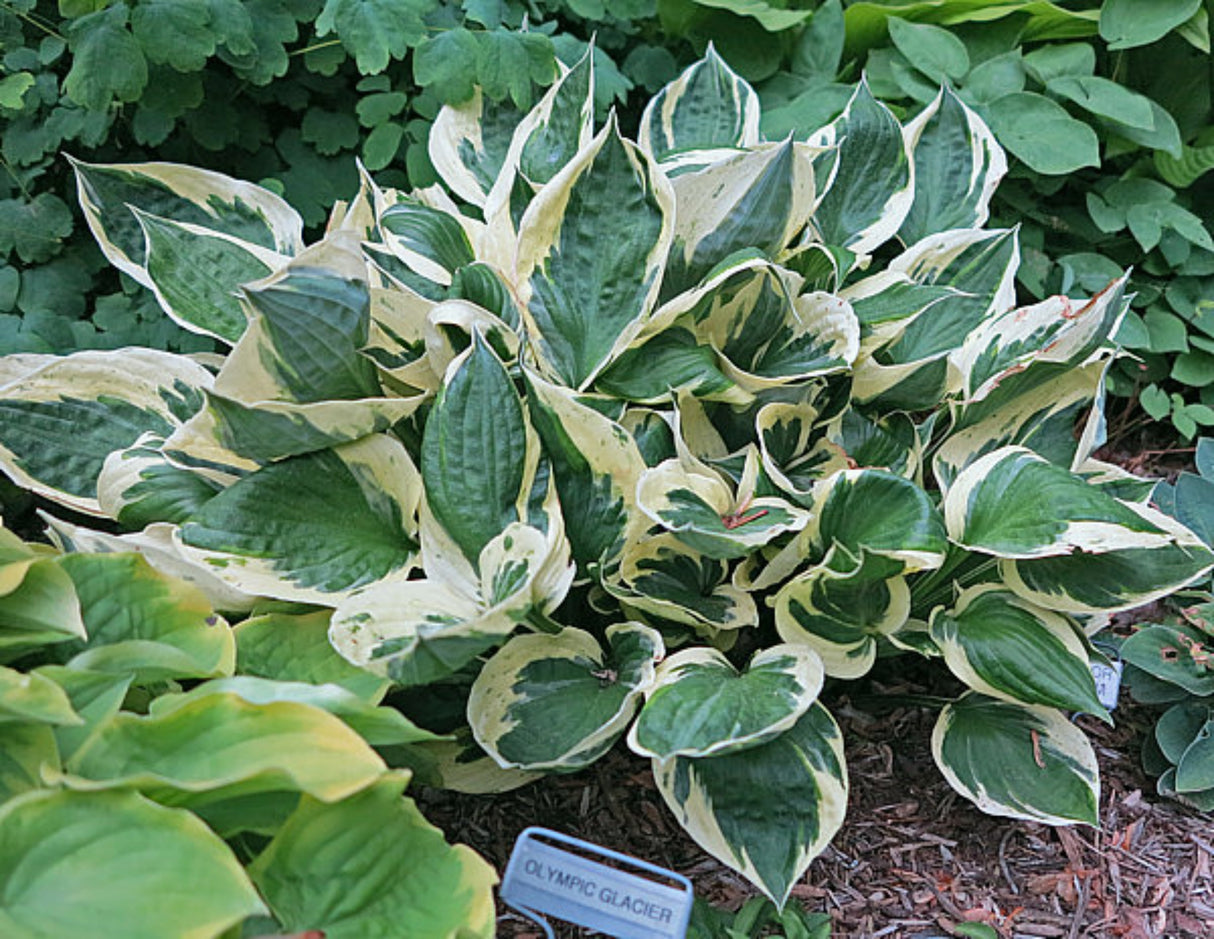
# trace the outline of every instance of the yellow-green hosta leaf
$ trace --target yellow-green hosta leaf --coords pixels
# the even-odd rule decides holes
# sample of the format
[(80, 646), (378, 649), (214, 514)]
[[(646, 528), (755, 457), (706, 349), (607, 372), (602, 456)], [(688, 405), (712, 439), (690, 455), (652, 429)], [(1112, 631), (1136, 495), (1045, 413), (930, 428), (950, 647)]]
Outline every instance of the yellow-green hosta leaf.
[(46, 724), (10, 722), (0, 724), (0, 806), (21, 793), (44, 788), (42, 770), (45, 765), (52, 772), (60, 770), (60, 755), (57, 749), (54, 728)]
[(898, 235), (905, 244), (912, 244), (931, 234), (950, 229), (979, 227), (988, 219), (990, 198), (1007, 169), (1006, 155), (983, 120), (946, 85), (932, 102), (904, 127), (904, 135), (913, 154), (914, 166), (914, 201)]
[(897, 632), (907, 621), (911, 606), (910, 590), (903, 576), (892, 576), (885, 559), (866, 559), (852, 571), (843, 574), (823, 564), (799, 575), (783, 586), (774, 598), (776, 628), (784, 642), (810, 647), (820, 658), (828, 675), (839, 678), (857, 678), (867, 673), (875, 661), (878, 637)]
[(79, 199), (88, 224), (109, 262), (145, 286), (154, 287), (148, 272), (145, 234), (131, 207), (149, 215), (210, 230), (269, 252), (291, 256), (302, 250), (302, 218), (280, 197), (264, 188), (207, 170), (171, 163), (91, 164), (72, 159)]
[(166, 437), (202, 405), (201, 393), (213, 380), (206, 369), (184, 356), (147, 349), (124, 349), (112, 351), (85, 351), (49, 361), (0, 388), (0, 466), (20, 485), (76, 511), (94, 515), (103, 515), (97, 500), (97, 480), (107, 457), (134, 444), (147, 431)]
[(688, 151), (734, 150), (754, 146), (759, 142), (760, 103), (758, 96), (747, 82), (730, 68), (710, 44), (704, 57), (663, 88), (649, 102), (642, 117), (638, 137), (641, 147), (661, 161)]
[(647, 467), (634, 438), (615, 421), (578, 401), (570, 390), (548, 383), (532, 373), (525, 372), (528, 412), (549, 460), (573, 556), (581, 568), (616, 557), (623, 547), (631, 526), (638, 524), (636, 505), (637, 484)]
[(478, 795), (485, 795), (511, 791), (542, 778), (547, 773), (502, 767), (479, 746), (469, 727), (459, 728), (451, 735), (454, 739), (422, 744), (415, 748), (433, 760), (434, 785), (456, 792)]
[(36, 673), (23, 673), (0, 665), (0, 724), (11, 722), (33, 722), (57, 725), (78, 725), (84, 721), (73, 709), (69, 698), (56, 682)]
[(505, 164), (514, 131), (524, 115), (508, 103), (495, 103), (486, 98), (478, 86), (470, 100), (457, 106), (443, 105), (430, 130), (428, 145), (429, 156), (438, 174), (454, 193), (471, 204), (483, 207)]
[(841, 732), (827, 710), (816, 701), (795, 725), (772, 740), (737, 753), (703, 758), (677, 757), (669, 761), (653, 761), (654, 778), (662, 796), (683, 827), (703, 849), (745, 877), (781, 907), (815, 856), (821, 853), (842, 824), (846, 810), (848, 783)]
[(681, 542), (674, 534), (646, 535), (626, 546), (619, 568), (618, 581), (610, 580), (603, 585), (629, 610), (634, 610), (708, 631), (730, 630), (758, 624), (758, 612), (753, 595), (728, 583), (728, 562), (698, 553)]
[(693, 471), (686, 468), (682, 461), (674, 458), (644, 472), (637, 488), (637, 506), (647, 517), (691, 548), (710, 557), (725, 560), (745, 556), (787, 532), (800, 530), (808, 522), (808, 515), (781, 498), (772, 496), (739, 499), (725, 482), (711, 470)]
[(64, 760), (70, 759), (93, 735), (97, 729), (119, 711), (134, 677), (133, 673), (115, 674), (73, 667), (46, 665), (32, 673), (53, 682), (62, 689), (70, 701), (72, 709), (81, 717), (82, 723), (60, 725), (53, 728), (58, 755)]
[(390, 684), (387, 680), (350, 664), (336, 652), (329, 641), (328, 634), (331, 612), (326, 610), (307, 614), (272, 613), (248, 618), (235, 627), (237, 673), (282, 681), (338, 685), (371, 704), (379, 704)]
[(494, 933), (493, 868), (466, 846), (448, 846), (441, 831), (428, 823), (411, 800), (401, 796), (406, 780), (397, 774), (333, 805), (305, 797), (248, 871), (282, 927), (291, 933), (318, 930), (329, 939), (360, 939), (367, 936), (401, 934), (402, 928), (413, 939), (491, 939)]
[(1021, 559), (1071, 555), (1075, 551), (1099, 553), (1123, 549), (1163, 549), (1174, 545), (1175, 535), (1160, 524), (1145, 507), (1120, 502), (1068, 471), (1051, 463), (1023, 446), (1006, 446), (987, 454), (970, 464), (955, 480), (944, 501), (943, 510), (950, 538), (959, 545), (999, 557)]
[(842, 115), (810, 138), (810, 144), (831, 149), (815, 160), (814, 171), (823, 182), (825, 191), (815, 210), (812, 223), (821, 241), (828, 245), (846, 248), (858, 255), (870, 253), (897, 233), (913, 204), (915, 192), (914, 162), (901, 126), (888, 108), (873, 97), (866, 81), (862, 79)]
[(369, 745), (340, 719), (316, 707), (289, 700), (255, 704), (232, 692), (218, 692), (193, 699), (163, 714), (143, 716), (122, 712), (100, 727), (90, 741), (68, 761), (63, 781), (71, 788), (83, 790), (137, 788), (156, 800), (174, 804), (206, 804), (239, 795), (278, 791), (302, 792), (324, 801), (337, 801), (363, 789), (384, 775), (386, 766)]
[(273, 463), (241, 479), (208, 502), (184, 523), (178, 537), (187, 555), (225, 581), (251, 594), (332, 605), (353, 589), (388, 578), (403, 578), (417, 561), (416, 512), (421, 493), (420, 477), (403, 445), (387, 435), (375, 435), (342, 446)]
[(146, 238), (144, 277), (164, 311), (178, 324), (191, 331), (234, 344), (244, 332), (247, 320), (238, 298), (238, 287), (262, 279), (289, 261), (286, 256), (206, 227), (151, 215), (132, 207)]
[(179, 523), (186, 520), (222, 489), (221, 485), (205, 475), (174, 463), (164, 453), (165, 439), (152, 433), (145, 433), (132, 446), (109, 454), (97, 479), (97, 500), (102, 511), (128, 529), (136, 530), (158, 522)]
[(645, 704), (628, 734), (628, 745), (635, 753), (661, 761), (676, 757), (705, 757), (745, 750), (766, 742), (792, 727), (815, 701), (825, 679), (821, 661), (811, 649), (798, 645), (776, 645), (755, 653), (745, 671), (739, 673), (720, 651), (705, 646), (680, 651), (660, 664), (653, 687), (647, 692)]
[(932, 750), (936, 763), (951, 786), (986, 813), (1053, 825), (1083, 823), (1098, 826), (1099, 771), (1094, 751), (1084, 733), (1056, 709), (1010, 703), (971, 692), (943, 708), (932, 733)]
[(62, 647), (72, 667), (116, 675), (134, 673), (140, 681), (214, 677), (233, 673), (236, 647), (228, 624), (213, 611), (206, 597), (196, 588), (180, 580), (162, 575), (137, 554), (68, 554), (59, 562), (73, 581), (80, 603), (88, 639)]
[(1012, 702), (1086, 712), (1105, 718), (1108, 714), (1098, 699), (1085, 645), (1079, 637), (1076, 626), (1064, 616), (1029, 603), (1001, 585), (985, 584), (964, 590), (951, 610), (939, 608), (932, 613), (929, 632), (951, 671), (971, 688), (985, 695)]
[(538, 447), (507, 369), (478, 332), (474, 333), (472, 346), (448, 368), (443, 387), (427, 417), (421, 452), (421, 471), (429, 510), (469, 561), (475, 563), (485, 545), (521, 516), (521, 506), (530, 487), (528, 459)]
[(213, 937), (266, 909), (230, 848), (192, 813), (155, 804), (135, 792), (43, 791), (26, 793), (0, 807), (0, 838), (6, 846), (0, 864), (0, 889), (6, 900), (0, 911), (0, 933), (13, 939), (35, 939), (52, 936), (90, 936), (99, 939), (164, 939), (168, 937)]
[(653, 310), (673, 233), (674, 202), (669, 183), (644, 153), (621, 137), (613, 120), (534, 197), (519, 225), (516, 277), (526, 302), (523, 309), (531, 347), (546, 374), (573, 388), (584, 388), (607, 363), (630, 345)]
[(590, 764), (608, 750), (624, 732), (646, 690), (653, 685), (656, 664), (666, 652), (659, 632), (634, 622), (609, 626), (606, 635), (611, 651), (605, 653), (593, 635), (571, 626), (556, 634), (522, 635), (511, 640), (489, 660), (475, 681), (468, 701), (468, 718), (477, 741), (500, 765), (531, 770), (550, 769), (571, 770)]
[(0, 529), (0, 661), (7, 661), (43, 645), (85, 638), (85, 629), (73, 583), (54, 556), (35, 551), (23, 544), (7, 530)]
[(717, 265), (740, 250), (756, 250), (773, 260), (805, 226), (813, 209), (815, 195), (812, 155), (808, 148), (789, 139), (780, 144), (761, 144), (698, 171), (683, 173), (672, 180), (675, 202), (674, 237), (662, 286), (662, 297), (670, 298), (699, 284)]

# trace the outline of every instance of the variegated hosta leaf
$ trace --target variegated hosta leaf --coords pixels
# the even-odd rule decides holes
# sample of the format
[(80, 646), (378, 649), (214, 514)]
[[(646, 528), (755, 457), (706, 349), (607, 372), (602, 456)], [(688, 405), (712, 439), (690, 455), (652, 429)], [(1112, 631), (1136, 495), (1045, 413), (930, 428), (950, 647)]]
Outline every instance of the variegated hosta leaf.
[(1054, 825), (1082, 823), (1098, 826), (1099, 771), (1094, 751), (1085, 734), (1056, 709), (1010, 703), (971, 692), (943, 708), (932, 733), (932, 750), (936, 763), (951, 786), (986, 813)]
[(856, 560), (866, 553), (884, 560), (889, 571), (885, 576), (940, 567), (947, 549), (947, 538), (943, 519), (926, 492), (912, 481), (888, 471), (875, 469), (852, 469), (839, 472), (818, 484), (814, 492), (816, 512), (806, 535), (821, 552), (842, 550)]
[(421, 494), (421, 478), (403, 445), (387, 435), (373, 435), (356, 442), (270, 464), (242, 478), (209, 501), (184, 523), (178, 537), (188, 557), (239, 589), (258, 595), (332, 605), (353, 589), (390, 577), (403, 578), (417, 561), (416, 514)]
[(480, 745), (504, 767), (570, 770), (588, 765), (608, 750), (623, 732), (654, 679), (655, 665), (666, 652), (659, 632), (634, 622), (610, 626), (605, 634), (611, 651), (606, 654), (591, 634), (569, 626), (556, 634), (521, 635), (510, 641), (490, 659), (474, 683), (468, 702), (468, 720)]
[(211, 385), (211, 374), (187, 357), (146, 349), (127, 349), (111, 351), (88, 351), (50, 360), (0, 388), (0, 467), (21, 486), (75, 510), (96, 516), (104, 514), (97, 501), (97, 480), (107, 457), (130, 446), (147, 431), (165, 437), (190, 417), (202, 403), (201, 391)]
[(956, 478), (944, 501), (943, 510), (950, 538), (960, 546), (1004, 558), (1040, 558), (1072, 554), (1075, 550), (1100, 553), (1114, 550), (1168, 548), (1177, 540), (1147, 508), (1117, 501), (1061, 467), (1056, 466), (1025, 447), (1009, 446), (993, 451), (974, 462)]
[(432, 125), (428, 141), (429, 156), (440, 177), (459, 197), (476, 206), (483, 206), (505, 163), (513, 132), (524, 115), (507, 102), (495, 103), (486, 99), (478, 86), (470, 100), (457, 106), (444, 105)]
[(450, 735), (452, 739), (420, 744), (411, 748), (410, 757), (420, 752), (427, 763), (424, 769), (417, 769), (418, 777), (433, 785), (456, 792), (480, 795), (508, 792), (542, 778), (546, 772), (502, 767), (482, 749), (475, 739), (470, 728), (463, 726)]
[(1061, 615), (1029, 603), (1000, 585), (986, 584), (963, 591), (952, 610), (937, 609), (931, 616), (930, 634), (951, 671), (974, 690), (1002, 700), (1085, 712), (1108, 718), (1099, 700), (1090, 669), (1087, 650), (1073, 623)]
[(519, 311), (509, 288), (498, 271), (490, 265), (479, 261), (461, 268), (455, 275), (449, 292), (451, 299), (464, 299), (491, 313), (512, 330), (518, 330), (521, 324)]
[(731, 69), (710, 44), (704, 58), (691, 66), (650, 100), (642, 116), (638, 138), (641, 147), (661, 162), (693, 151), (708, 151), (694, 155), (703, 162), (710, 162), (715, 154), (711, 151), (730, 151), (753, 146), (759, 142), (760, 103), (757, 95), (747, 82)]
[(868, 254), (897, 234), (915, 199), (915, 165), (901, 126), (888, 108), (873, 97), (866, 81), (862, 79), (842, 115), (810, 138), (811, 145), (832, 148), (815, 160), (815, 171), (825, 191), (814, 213), (813, 223), (820, 240), (829, 245), (847, 248), (857, 255)]
[(504, 363), (510, 364), (517, 361), (521, 340), (518, 332), (492, 312), (474, 303), (461, 299), (450, 299), (433, 305), (426, 315), (423, 332), (425, 351), (430, 369), (441, 375), (445, 374), (451, 363), (471, 345), (474, 333), (479, 333), (487, 344)]
[(472, 244), (459, 216), (415, 197), (401, 197), (382, 211), (378, 219), (379, 229), (389, 250), (417, 274), (443, 286), (449, 286), (456, 270), (475, 261)]
[(703, 758), (678, 757), (653, 763), (654, 779), (665, 801), (685, 829), (703, 849), (742, 874), (781, 907), (812, 861), (826, 846), (842, 824), (846, 810), (848, 783), (841, 733), (827, 710), (816, 701), (795, 725), (771, 741), (737, 753)]
[(521, 506), (530, 490), (537, 447), (512, 381), (505, 368), (478, 331), (474, 334), (472, 347), (448, 368), (443, 387), (427, 419), (421, 454), (421, 470), (429, 509), (469, 561), (475, 562), (484, 547), (508, 525), (520, 519)]
[(801, 529), (808, 520), (807, 514), (780, 498), (771, 496), (739, 499), (721, 477), (706, 468), (702, 471), (688, 470), (680, 460), (674, 459), (648, 470), (641, 476), (637, 491), (637, 501), (640, 511), (689, 547), (709, 557), (725, 560), (744, 556), (784, 533)]
[(594, 49), (592, 43), (580, 60), (565, 72), (523, 122), (528, 132), (519, 154), (518, 166), (523, 175), (535, 185), (547, 184), (593, 137), (594, 85)]
[(779, 645), (756, 652), (745, 671), (739, 673), (720, 651), (705, 646), (684, 650), (665, 660), (658, 668), (655, 683), (646, 694), (646, 703), (628, 735), (628, 746), (635, 752), (662, 762), (673, 757), (703, 757), (745, 750), (765, 743), (792, 727), (815, 701), (825, 679), (821, 661), (811, 649), (796, 645)]
[(245, 284), (260, 280), (288, 262), (289, 257), (207, 228), (147, 214), (132, 207), (146, 238), (145, 277), (162, 308), (174, 321), (187, 329), (234, 344), (244, 332), (247, 321), (238, 296), (238, 288)]
[(755, 428), (759, 443), (764, 473), (778, 487), (799, 505), (806, 507), (812, 504), (811, 493), (816, 481), (848, 467), (848, 455), (837, 445), (821, 438), (818, 410), (810, 400), (797, 403), (776, 402), (762, 406), (755, 417)]
[(753, 397), (722, 372), (717, 353), (711, 346), (697, 343), (695, 335), (687, 329), (675, 327), (666, 330), (644, 343), (626, 350), (596, 380), (595, 387), (600, 391), (628, 401), (656, 404), (668, 401), (670, 392), (684, 390), (704, 399), (746, 405)]
[(533, 374), (525, 372), (529, 413), (551, 465), (572, 553), (581, 568), (619, 555), (631, 527), (639, 522), (636, 506), (637, 484), (647, 467), (634, 438), (614, 421), (578, 401), (570, 390), (549, 384)]
[(614, 119), (536, 195), (520, 223), (516, 275), (525, 303), (524, 314), (533, 351), (546, 374), (571, 387), (581, 388), (632, 342), (654, 307), (673, 232), (673, 195), (668, 182), (641, 151), (620, 136)]
[(964, 344), (951, 358), (961, 375), (961, 389), (966, 409), (993, 394), (1025, 393), (1036, 385), (1034, 366), (1047, 363), (1076, 368), (1085, 364), (1104, 346), (1109, 345), (1128, 308), (1123, 296), (1128, 274), (1117, 280), (1085, 303), (1063, 296), (1054, 296), (1038, 304), (1006, 312), (983, 323), (968, 336)]
[(983, 120), (945, 85), (936, 98), (903, 129), (914, 160), (914, 202), (899, 231), (899, 236), (905, 244), (912, 244), (931, 234), (949, 229), (976, 228), (986, 222), (990, 198), (1007, 169), (1006, 155)]
[(854, 408), (848, 408), (833, 421), (827, 430), (827, 438), (839, 447), (851, 463), (860, 467), (885, 469), (900, 476), (914, 478), (919, 468), (921, 446), (914, 423), (909, 416), (897, 411), (872, 420)]
[(722, 261), (739, 251), (756, 250), (773, 260), (805, 226), (813, 208), (815, 195), (812, 156), (809, 148), (790, 139), (780, 144), (764, 144), (744, 151), (698, 171), (680, 174), (672, 182), (675, 199), (674, 238), (662, 286), (662, 296), (667, 299), (696, 286)]
[(258, 248), (289, 257), (302, 250), (302, 218), (279, 196), (261, 187), (206, 170), (172, 163), (90, 164), (73, 159), (79, 200), (90, 228), (110, 263), (140, 283), (155, 289), (153, 278), (148, 275), (145, 231), (131, 209), (174, 222), (209, 230), (247, 244), (254, 254)]
[(164, 438), (146, 432), (130, 447), (112, 453), (107, 457), (97, 481), (97, 500), (102, 511), (128, 529), (136, 530), (157, 522), (179, 523), (185, 521), (221, 490), (222, 486), (208, 477), (173, 463), (163, 454)]
[(776, 627), (784, 642), (809, 647), (820, 656), (827, 674), (840, 678), (857, 678), (867, 673), (877, 658), (877, 637), (894, 633), (906, 623), (911, 607), (910, 591), (903, 576), (891, 576), (886, 562), (866, 558), (851, 571), (842, 573), (824, 564), (799, 575), (783, 586), (774, 598)]
[(672, 534), (648, 535), (626, 546), (616, 582), (609, 580), (603, 585), (629, 610), (634, 610), (708, 631), (730, 630), (758, 624), (758, 612), (752, 595), (727, 583), (728, 563), (690, 549)]

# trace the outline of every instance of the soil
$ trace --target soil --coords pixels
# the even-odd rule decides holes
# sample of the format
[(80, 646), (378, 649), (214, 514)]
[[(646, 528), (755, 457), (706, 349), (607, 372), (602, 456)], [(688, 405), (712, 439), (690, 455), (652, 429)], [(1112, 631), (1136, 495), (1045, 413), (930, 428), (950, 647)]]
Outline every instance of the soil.
[[(1005, 939), (1116, 937), (1123, 939), (1214, 937), (1214, 825), (1207, 816), (1155, 795), (1154, 782), (1142, 772), (1137, 753), (1156, 716), (1122, 697), (1114, 728), (1084, 716), (1076, 719), (1096, 746), (1102, 777), (1101, 828), (1058, 828), (986, 816), (950, 789), (933, 762), (929, 742), (935, 712), (910, 706), (875, 713), (867, 704), (897, 694), (920, 694), (934, 690), (901, 678), (859, 686), (873, 697), (852, 700), (857, 682), (825, 700), (844, 731), (851, 785), (847, 822), (791, 893), (807, 909), (831, 914), (835, 939), (939, 939), (965, 921), (988, 923)], [(648, 765), (620, 745), (595, 765), (577, 774), (549, 777), (506, 794), (480, 797), (423, 789), (418, 794), (424, 813), (453, 840), (469, 844), (502, 871), (518, 834), (529, 825), (545, 825), (690, 876), (701, 899), (734, 910), (757, 892), (743, 878), (705, 853), (681, 830), (653, 785)], [(537, 939), (544, 935), (533, 923), (500, 906), (498, 936)], [(557, 937), (586, 935), (567, 925), (555, 924)]]

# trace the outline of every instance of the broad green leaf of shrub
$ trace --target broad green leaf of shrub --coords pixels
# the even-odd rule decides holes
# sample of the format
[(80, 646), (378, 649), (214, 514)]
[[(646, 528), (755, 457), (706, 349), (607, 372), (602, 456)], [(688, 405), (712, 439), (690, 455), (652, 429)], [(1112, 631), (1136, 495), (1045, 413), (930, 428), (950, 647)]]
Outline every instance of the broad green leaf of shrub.
[(276, 918), (288, 931), (322, 930), (329, 939), (355, 939), (371, 932), (391, 933), (406, 924), (410, 935), (422, 939), (447, 939), (453, 937), (488, 939), (494, 934), (493, 886), (497, 878), (492, 868), (467, 847), (447, 845), (440, 831), (425, 821), (412, 800), (402, 797), (405, 778), (391, 776), (344, 800), (331, 804), (305, 797), (248, 871)]
[(556, 634), (536, 634), (514, 637), (479, 673), (468, 700), (468, 718), (477, 742), (504, 768), (573, 770), (589, 764), (608, 750), (622, 735), (642, 702), (642, 695), (653, 685), (656, 664), (666, 652), (660, 634), (651, 628), (634, 622), (610, 626), (606, 632), (606, 651), (590, 633), (569, 626)]
[(6, 848), (0, 875), (6, 898), (0, 924), (6, 936), (25, 937), (68, 933), (131, 939), (158, 939), (167, 935), (215, 935), (266, 909), (230, 848), (193, 815), (181, 809), (159, 806), (134, 791), (84, 792), (42, 790), (28, 793), (0, 806), (0, 828)]
[(645, 704), (629, 732), (628, 745), (635, 753), (662, 761), (675, 757), (703, 757), (745, 750), (770, 740), (792, 727), (811, 706), (821, 688), (824, 675), (818, 656), (802, 645), (773, 646), (754, 655), (744, 672), (738, 672), (721, 652), (707, 647), (682, 650), (659, 664), (654, 684), (647, 690)]
[(1112, 50), (1126, 49), (1152, 43), (1188, 21), (1201, 7), (1201, 0), (1164, 0), (1144, 6), (1128, 0), (1106, 0), (1101, 4), (1099, 27), (1101, 36)]
[(730, 867), (740, 871), (780, 907), (786, 902), (789, 892), (811, 862), (824, 849), (842, 823), (846, 807), (848, 783), (840, 731), (826, 709), (816, 702), (790, 729), (770, 741), (733, 754), (699, 758), (679, 757), (666, 761), (654, 761), (654, 777), (665, 802), (699, 846)]
[(148, 80), (147, 60), (139, 42), (127, 27), (129, 8), (123, 4), (116, 4), (82, 17), (71, 24), (69, 38), (73, 53), (72, 65), (64, 82), (64, 90), (72, 99), (83, 107), (98, 111), (107, 109), (113, 101), (128, 102), (137, 100), (143, 92)]
[(1069, 722), (1061, 712), (1052, 708), (1014, 704), (971, 692), (943, 709), (932, 733), (933, 758), (952, 787), (987, 813), (1049, 824), (1098, 823), (1099, 773), (1095, 753), (1083, 732)]
[(383, 0), (327, 0), (315, 24), (318, 37), (336, 33), (345, 48), (355, 56), (360, 71), (364, 74), (375, 74), (383, 71), (393, 59), (401, 59), (426, 36), (426, 29), (423, 17), (434, 10), (434, 0), (405, 0), (398, 2)]

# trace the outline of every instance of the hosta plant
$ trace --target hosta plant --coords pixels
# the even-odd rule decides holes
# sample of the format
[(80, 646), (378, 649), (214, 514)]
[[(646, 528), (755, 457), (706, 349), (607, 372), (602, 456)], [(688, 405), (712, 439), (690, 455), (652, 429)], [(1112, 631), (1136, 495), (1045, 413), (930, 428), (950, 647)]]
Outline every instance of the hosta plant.
[(849, 784), (839, 728), (818, 697), (825, 680), (862, 677), (882, 655), (936, 658), (970, 689), (940, 711), (932, 751), (948, 782), (985, 811), (1054, 824), (1096, 821), (1099, 784), (1094, 750), (1066, 712), (1106, 714), (1095, 695), (1084, 625), (1089, 616), (1139, 605), (1204, 575), (1214, 556), (1189, 530), (1146, 505), (1150, 485), (1091, 459), (1101, 433), (1102, 380), (1125, 304), (1120, 278), (1085, 302), (1060, 297), (1016, 307), (1017, 232), (982, 227), (1006, 159), (982, 121), (947, 88), (904, 127), (860, 82), (839, 119), (776, 141), (761, 139), (757, 95), (711, 51), (650, 101), (633, 142), (613, 119), (594, 125), (591, 57), (566, 70), (535, 108), (520, 118), (479, 97), (438, 114), (429, 149), (444, 186), (399, 193), (365, 178), (356, 199), (335, 208), (324, 240), (303, 246), (298, 216), (269, 191), (175, 164), (76, 165), (81, 202), (105, 255), (153, 292), (175, 321), (226, 343), (226, 356), (193, 358), (143, 350), (11, 358), (0, 363), (0, 460), (13, 480), (78, 513), (112, 519), (122, 531), (52, 520), (59, 542), (81, 551), (131, 549), (193, 581), (229, 614), (272, 600), (306, 605), (345, 660), (398, 687), (393, 700), (456, 737), (392, 754), (444, 786), (485, 793), (586, 766), (620, 741), (649, 761), (665, 802), (696, 841), (780, 903), (842, 823)]
[(399, 934), (436, 939), (487, 939), (493, 935), (492, 868), (465, 847), (450, 847), (402, 793), (410, 774), (390, 767), (374, 747), (400, 749), (436, 738), (380, 703), (389, 684), (343, 661), (326, 641), (326, 618), (265, 609), (234, 627), (214, 612), (201, 589), (159, 572), (136, 553), (62, 553), (44, 545), (26, 544), (0, 527), (0, 800), (0, 934), (16, 939), (85, 935), (106, 939), (249, 937), (317, 930), (332, 938)]

